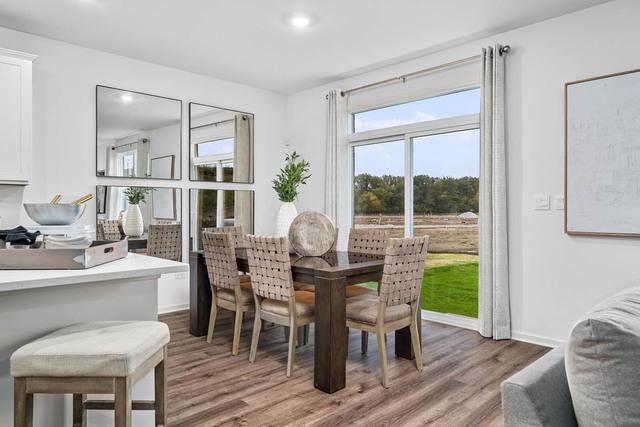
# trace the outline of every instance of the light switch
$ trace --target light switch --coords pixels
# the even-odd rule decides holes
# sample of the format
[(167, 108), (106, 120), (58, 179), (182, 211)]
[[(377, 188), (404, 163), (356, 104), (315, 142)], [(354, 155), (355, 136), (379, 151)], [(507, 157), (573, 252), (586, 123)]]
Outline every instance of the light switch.
[(565, 206), (564, 196), (562, 195), (556, 195), (555, 198), (555, 209), (558, 210), (564, 210)]
[(547, 194), (536, 194), (538, 195), (534, 195), (534, 209), (537, 210), (549, 210), (550, 208), (550, 196)]

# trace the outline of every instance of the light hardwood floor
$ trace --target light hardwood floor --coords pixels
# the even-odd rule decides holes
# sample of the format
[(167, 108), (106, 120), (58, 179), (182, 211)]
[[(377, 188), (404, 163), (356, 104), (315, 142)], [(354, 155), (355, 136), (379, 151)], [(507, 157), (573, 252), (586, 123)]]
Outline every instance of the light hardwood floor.
[(213, 344), (208, 344), (203, 336), (198, 338), (189, 335), (187, 311), (161, 315), (160, 320), (168, 324), (171, 331), (168, 361), (168, 426), (340, 426), (344, 425), (381, 426), (422, 425), (445, 426), (487, 426), (502, 425), (502, 413), (500, 401), (500, 382), (546, 353), (547, 348), (514, 341), (495, 341), (481, 338), (476, 332), (430, 322), (423, 322), (423, 350), (424, 370), (420, 374), (412, 361), (396, 358), (393, 354), (393, 334), (388, 334), (389, 376), (390, 389), (384, 389), (379, 383), (376, 339), (370, 339), (368, 353), (361, 356), (359, 331), (351, 331), (347, 367), (347, 387), (331, 396), (313, 388), (313, 328), (309, 345), (297, 349), (295, 369), (291, 378), (286, 377), (287, 346), (281, 326), (261, 333), (255, 364), (248, 363), (252, 318), (244, 319), (238, 356), (231, 356), (232, 318), (224, 310), (217, 322)]

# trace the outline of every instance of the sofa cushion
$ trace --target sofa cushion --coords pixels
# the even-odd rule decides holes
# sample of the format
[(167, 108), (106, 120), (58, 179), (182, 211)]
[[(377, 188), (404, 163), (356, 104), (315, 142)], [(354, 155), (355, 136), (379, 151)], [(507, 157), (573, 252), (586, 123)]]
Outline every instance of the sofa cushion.
[(573, 328), (567, 345), (565, 361), (568, 381), (578, 422), (581, 427), (600, 426), (640, 426), (640, 287), (634, 287), (618, 293), (597, 306), (581, 321)]
[(77, 324), (61, 329), (25, 345), (13, 353), (10, 360), (11, 376), (19, 377), (123, 377), (131, 374), (139, 367), (169, 342), (169, 330), (166, 324), (154, 321), (115, 321), (97, 321)]

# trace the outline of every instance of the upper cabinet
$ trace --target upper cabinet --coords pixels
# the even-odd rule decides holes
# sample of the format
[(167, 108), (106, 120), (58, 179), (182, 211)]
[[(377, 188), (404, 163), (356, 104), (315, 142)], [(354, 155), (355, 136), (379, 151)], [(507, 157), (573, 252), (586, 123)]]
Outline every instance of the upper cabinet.
[(0, 48), (0, 160), (0, 184), (26, 185), (30, 183), (32, 163), (32, 63), (37, 56), (21, 52)]
[(194, 181), (204, 181), (246, 183), (253, 183), (253, 132), (254, 114), (194, 103), (189, 103), (190, 179)]
[(97, 85), (96, 90), (97, 129), (96, 136), (96, 172), (98, 176), (133, 178), (144, 178), (177, 180), (181, 179), (181, 142), (182, 102), (179, 100), (132, 91)]

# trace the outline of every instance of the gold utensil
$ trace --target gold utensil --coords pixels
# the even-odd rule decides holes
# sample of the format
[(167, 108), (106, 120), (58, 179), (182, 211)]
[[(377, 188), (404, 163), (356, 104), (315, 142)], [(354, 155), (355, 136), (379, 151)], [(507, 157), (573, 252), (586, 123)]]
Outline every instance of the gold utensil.
[(72, 202), (72, 204), (79, 205), (87, 202), (93, 198), (94, 197), (93, 194), (88, 194), (84, 196), (83, 196), (76, 200)]
[(62, 197), (59, 193), (52, 198), (52, 199), (50, 203), (53, 204), (58, 204), (60, 201)]

